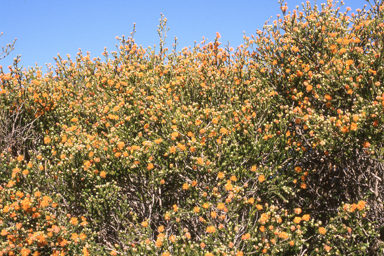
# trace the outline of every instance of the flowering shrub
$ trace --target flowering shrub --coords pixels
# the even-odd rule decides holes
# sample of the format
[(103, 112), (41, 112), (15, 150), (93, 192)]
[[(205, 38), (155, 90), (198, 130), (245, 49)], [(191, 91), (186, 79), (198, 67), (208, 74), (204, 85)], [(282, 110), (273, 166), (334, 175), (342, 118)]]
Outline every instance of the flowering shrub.
[[(21, 70), (15, 62), (8, 72), (0, 68), (1, 89), (2, 125), (6, 131), (15, 131), (11, 137), (8, 132), (1, 133), (0, 209), (1, 255), (152, 255), (308, 255), (312, 254), (357, 255), (380, 253), (383, 247), (378, 233), (382, 225), (383, 153), (382, 149), (384, 96), (383, 91), (383, 4), (377, 2), (367, 10), (357, 10), (357, 14), (341, 13), (331, 0), (320, 7), (305, 3), (302, 11), (287, 12), (287, 5), (281, 4), (282, 16), (252, 37), (244, 36), (244, 44), (236, 48), (221, 47), (219, 32), (213, 42), (204, 41), (192, 48), (185, 48), (169, 52), (164, 43), (166, 19), (162, 18), (159, 28), (160, 50), (139, 48), (131, 37), (118, 38), (117, 52), (104, 52), (105, 62), (79, 51), (75, 59), (58, 57), (55, 64), (44, 74), (38, 69)], [(5, 141), (14, 141), (11, 148)]]

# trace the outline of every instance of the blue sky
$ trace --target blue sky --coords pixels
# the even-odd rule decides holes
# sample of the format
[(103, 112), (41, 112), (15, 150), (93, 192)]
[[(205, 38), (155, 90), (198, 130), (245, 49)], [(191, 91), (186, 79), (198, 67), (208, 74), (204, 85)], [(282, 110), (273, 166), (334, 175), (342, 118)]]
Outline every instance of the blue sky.
[[(89, 51), (92, 57), (101, 57), (105, 46), (110, 51), (114, 51), (118, 42), (114, 37), (124, 35), (128, 36), (132, 30), (134, 22), (136, 26), (135, 42), (145, 48), (159, 44), (157, 29), (161, 12), (168, 19), (167, 25), (170, 29), (168, 33), (167, 45), (170, 49), (176, 35), (179, 42), (177, 49), (194, 45), (194, 41), (201, 42), (203, 35), (209, 41), (214, 40), (217, 31), (221, 34), (221, 43), (226, 44), (228, 40), (234, 48), (243, 43), (243, 31), (248, 36), (255, 34), (257, 29), (262, 29), (265, 21), (272, 17), (271, 21), (276, 20), (276, 15), (281, 13), (279, 7), (278, 0), (243, 0), (231, 1), (223, 0), (219, 1), (209, 0), (202, 1), (198, 0), (193, 1), (183, 0), (173, 1), (157, 0), (147, 1), (107, 0), (2, 0), (1, 6), (2, 12), (0, 16), (0, 32), (5, 32), (0, 38), (0, 45), (4, 46), (17, 38), (14, 51), (4, 59), (0, 60), (0, 65), (9, 66), (17, 55), (21, 55), (20, 65), (27, 67), (41, 66), (45, 70), (45, 63), (54, 63), (53, 58), (59, 53), (64, 58), (68, 53), (74, 58), (80, 47), (83, 52)], [(342, 10), (348, 6), (352, 8), (352, 12), (366, 4), (366, 0), (346, 0)], [(302, 0), (288, 0), (288, 10), (293, 10), (297, 4), (301, 7)], [(318, 5), (327, 0), (319, 0)]]

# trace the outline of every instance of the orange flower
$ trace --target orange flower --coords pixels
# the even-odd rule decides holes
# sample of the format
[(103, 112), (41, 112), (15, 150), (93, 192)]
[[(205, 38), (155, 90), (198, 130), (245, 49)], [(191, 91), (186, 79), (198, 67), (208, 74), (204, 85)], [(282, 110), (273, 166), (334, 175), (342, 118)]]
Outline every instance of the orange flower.
[(233, 190), (233, 187), (230, 180), (228, 180), (226, 185), (225, 186), (226, 190), (229, 191)]
[(57, 240), (60, 246), (63, 247), (69, 242), (65, 239), (61, 237), (58, 237)]
[(157, 239), (155, 243), (156, 248), (157, 247), (161, 247), (162, 246), (162, 242), (161, 239)]
[(141, 223), (142, 227), (146, 228), (148, 226), (148, 222), (146, 221), (144, 221)]
[(73, 225), (77, 225), (78, 223), (78, 219), (76, 217), (72, 217), (70, 221), (71, 224)]
[(101, 179), (102, 178), (106, 178), (106, 172), (105, 171), (101, 171), (100, 174)]
[(348, 66), (353, 64), (354, 62), (354, 61), (350, 59), (346, 61), (346, 65), (348, 65)]
[(359, 201), (357, 205), (357, 209), (360, 211), (363, 210), (366, 204), (366, 202), (361, 200), (362, 201)]
[(44, 139), (44, 143), (47, 144), (48, 144), (52, 141), (51, 140), (49, 137), (45, 137)]
[(85, 240), (87, 236), (85, 235), (87, 234), (81, 233), (80, 235), (80, 239), (83, 240)]
[(294, 211), (296, 214), (300, 214), (302, 212), (301, 208), (295, 208)]
[(325, 235), (326, 233), (326, 229), (323, 227), (319, 227), (319, 232), (320, 234)]
[(124, 148), (125, 144), (125, 143), (121, 141), (117, 143), (118, 148), (121, 150)]
[(307, 221), (309, 221), (310, 217), (310, 215), (308, 214), (306, 214), (302, 216), (302, 220)]
[(223, 210), (225, 208), (225, 204), (223, 203), (218, 203), (217, 207), (219, 210)]
[(223, 179), (225, 176), (223, 172), (219, 172), (217, 177), (219, 178), (217, 179)]
[(289, 237), (288, 233), (284, 232), (280, 232), (278, 236), (280, 237), (278, 238), (286, 239), (290, 238)]
[(259, 182), (261, 183), (265, 181), (266, 180), (264, 175), (260, 175), (258, 178)]
[(328, 252), (333, 248), (327, 245), (326, 246), (325, 244), (324, 249)]
[(363, 147), (365, 148), (369, 148), (370, 146), (370, 144), (367, 140), (365, 143), (364, 141)]
[(20, 252), (20, 253), (22, 256), (26, 256), (30, 254), (31, 252), (31, 250), (24, 247), (23, 247)]
[(152, 170), (154, 167), (155, 166), (151, 163), (149, 163), (147, 167), (148, 170)]
[(294, 223), (299, 224), (301, 221), (302, 220), (301, 217), (295, 217), (293, 221)]
[(349, 127), (345, 126), (343, 126), (342, 128), (341, 126), (341, 130), (343, 133), (347, 133), (349, 131)]
[(164, 226), (162, 225), (158, 227), (158, 232), (162, 233), (164, 230)]
[(176, 237), (173, 235), (172, 234), (169, 238), (170, 241), (174, 243), (175, 241), (176, 243)]
[(259, 229), (261, 232), (265, 232), (265, 227), (264, 226), (260, 226)]
[(228, 131), (226, 128), (223, 127), (220, 129), (220, 133), (224, 135), (226, 135)]
[(214, 226), (208, 226), (206, 230), (207, 233), (214, 233), (216, 230)]
[(186, 147), (184, 144), (178, 143), (177, 147), (181, 150), (183, 151), (187, 148)]
[(82, 252), (83, 252), (83, 256), (89, 256), (89, 252), (87, 248), (85, 247), (83, 247)]

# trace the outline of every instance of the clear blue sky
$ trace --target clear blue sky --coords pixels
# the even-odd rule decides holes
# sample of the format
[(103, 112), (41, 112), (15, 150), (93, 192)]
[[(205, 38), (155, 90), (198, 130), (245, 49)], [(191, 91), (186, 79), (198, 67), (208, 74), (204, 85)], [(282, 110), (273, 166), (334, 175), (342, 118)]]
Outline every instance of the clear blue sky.
[[(0, 45), (4, 46), (17, 38), (14, 51), (4, 59), (0, 60), (0, 65), (9, 66), (17, 55), (21, 55), (21, 66), (30, 67), (36, 65), (45, 67), (45, 63), (54, 63), (53, 58), (59, 53), (64, 58), (68, 53), (74, 58), (80, 47), (84, 53), (89, 50), (91, 57), (99, 57), (106, 46), (108, 51), (116, 50), (116, 36), (129, 35), (135, 22), (137, 32), (134, 37), (137, 44), (144, 47), (158, 45), (159, 41), (157, 29), (161, 12), (168, 20), (167, 24), (170, 29), (168, 33), (167, 45), (170, 49), (175, 36), (178, 38), (179, 44), (177, 49), (181, 50), (184, 47), (193, 46), (195, 40), (198, 44), (205, 36), (209, 41), (214, 40), (217, 31), (222, 35), (221, 41), (224, 45), (229, 41), (234, 48), (243, 43), (243, 31), (249, 36), (256, 33), (256, 29), (262, 29), (265, 21), (272, 17), (271, 21), (275, 20), (277, 14), (281, 14), (277, 0), (239, 0), (235, 1), (223, 0), (219, 1), (209, 0), (202, 1), (198, 0), (191, 1), (185, 0), (172, 1), (162, 0), (140, 1), (119, 0), (1, 0), (0, 29), (4, 34), (0, 38)], [(366, 4), (366, 0), (344, 0), (343, 12), (347, 6), (352, 7), (352, 12)], [(302, 0), (288, 0), (288, 10), (293, 10), (297, 4), (301, 7)], [(327, 0), (317, 0), (318, 5)]]

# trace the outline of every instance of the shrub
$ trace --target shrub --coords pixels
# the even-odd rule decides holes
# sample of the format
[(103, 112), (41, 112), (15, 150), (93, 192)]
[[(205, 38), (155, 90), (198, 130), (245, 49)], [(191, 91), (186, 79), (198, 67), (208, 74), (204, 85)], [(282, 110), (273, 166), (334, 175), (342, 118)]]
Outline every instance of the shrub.
[[(22, 122), (17, 123), (30, 143), (18, 143), (20, 149), (13, 152), (3, 151), (1, 173), (1, 246), (3, 255), (54, 255), (65, 254), (104, 255), (148, 254), (161, 255), (242, 255), (246, 254), (299, 255), (321, 254), (350, 255), (379, 254), (383, 247), (378, 234), (382, 225), (382, 149), (383, 123), (382, 114), (384, 105), (382, 56), (383, 52), (383, 3), (376, 2), (370, 9), (357, 10), (357, 14), (342, 13), (331, 0), (320, 8), (306, 3), (301, 11), (287, 12), (287, 6), (281, 3), (282, 16), (254, 36), (244, 36), (244, 44), (236, 48), (221, 47), (219, 32), (213, 42), (204, 41), (192, 48), (175, 49), (169, 53), (164, 44), (167, 20), (163, 17), (159, 26), (160, 50), (139, 48), (131, 37), (118, 38), (117, 52), (104, 52), (105, 62), (80, 51), (74, 60), (59, 57), (44, 75), (37, 69), (19, 70), (16, 61), (7, 74), (1, 69), (1, 104), (6, 110), (8, 121), (16, 113), (20, 113)], [(1, 140), (9, 133), (3, 133)]]

